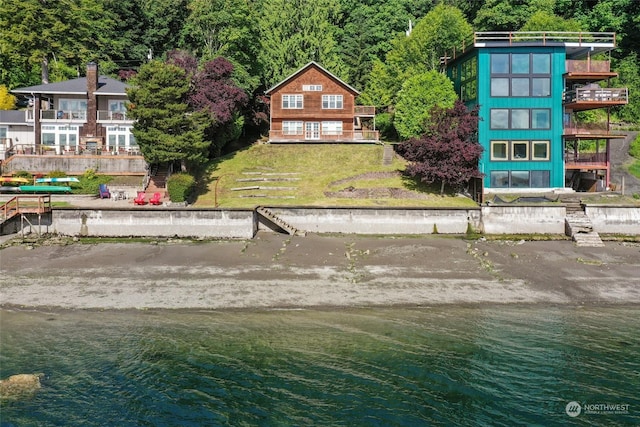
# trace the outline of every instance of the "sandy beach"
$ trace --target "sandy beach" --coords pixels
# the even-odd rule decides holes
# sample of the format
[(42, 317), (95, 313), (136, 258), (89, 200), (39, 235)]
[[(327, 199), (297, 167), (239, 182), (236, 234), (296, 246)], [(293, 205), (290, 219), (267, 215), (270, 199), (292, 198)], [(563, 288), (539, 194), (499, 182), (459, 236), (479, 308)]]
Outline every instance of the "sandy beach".
[(194, 243), (177, 242), (76, 244), (29, 247), (25, 245), (10, 246), (0, 251), (1, 307), (85, 309), (219, 309), (337, 307), (492, 303), (549, 303), (553, 304), (640, 303), (640, 244), (608, 242), (605, 248), (579, 248), (569, 241), (538, 242), (520, 241), (469, 241), (448, 237), (407, 237), (317, 236), (295, 237), (270, 233), (261, 233), (253, 240)]

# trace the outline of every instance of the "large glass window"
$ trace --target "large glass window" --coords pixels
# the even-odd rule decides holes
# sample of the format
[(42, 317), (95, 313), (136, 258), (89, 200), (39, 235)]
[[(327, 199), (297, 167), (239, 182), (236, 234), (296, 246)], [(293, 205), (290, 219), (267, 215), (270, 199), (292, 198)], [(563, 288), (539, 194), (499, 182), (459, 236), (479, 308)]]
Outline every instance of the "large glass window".
[(529, 171), (511, 171), (511, 188), (527, 188), (530, 186), (529, 181)]
[(550, 54), (532, 54), (532, 74), (550, 74), (551, 70), (551, 58)]
[(343, 109), (343, 95), (322, 95), (322, 109)]
[(491, 74), (509, 74), (509, 54), (491, 54)]
[(509, 109), (491, 109), (490, 116), (490, 125), (491, 129), (509, 129)]
[(303, 94), (297, 94), (295, 95), (282, 95), (282, 109), (303, 109)]
[(515, 97), (528, 97), (530, 94), (529, 82), (530, 78), (512, 78), (511, 81), (512, 86), (511, 91), (511, 95)]
[(542, 171), (535, 170), (530, 172), (530, 179), (531, 177), (530, 187), (535, 188), (546, 188), (550, 186), (550, 171), (546, 170), (540, 170)]
[(509, 96), (509, 78), (491, 78), (491, 96), (496, 97), (504, 97)]
[(491, 141), (491, 160), (508, 160), (508, 141)]
[(550, 78), (532, 78), (532, 96), (537, 97), (546, 97), (551, 95)]
[(342, 135), (343, 131), (343, 123), (340, 121), (323, 121), (322, 124), (322, 134), (325, 135)]
[(529, 62), (530, 58), (529, 54), (513, 54), (511, 58), (512, 60), (512, 67), (511, 72), (514, 74), (529, 74), (530, 70)]
[(512, 109), (511, 112), (511, 129), (529, 129), (529, 115), (530, 109)]
[(490, 184), (492, 188), (509, 188), (509, 171), (491, 171), (490, 176)]
[(531, 109), (531, 129), (550, 129), (551, 125), (550, 120), (550, 109)]
[(302, 135), (303, 133), (303, 122), (301, 121), (283, 121), (282, 125), (282, 129), (283, 135)]

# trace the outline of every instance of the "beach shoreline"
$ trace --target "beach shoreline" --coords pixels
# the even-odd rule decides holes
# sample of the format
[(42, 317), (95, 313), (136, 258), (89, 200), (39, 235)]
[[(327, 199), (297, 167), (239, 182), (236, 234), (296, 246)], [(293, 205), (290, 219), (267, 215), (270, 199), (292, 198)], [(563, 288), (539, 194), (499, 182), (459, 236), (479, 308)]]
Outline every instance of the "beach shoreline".
[(197, 243), (171, 242), (74, 244), (43, 246), (14, 245), (0, 250), (0, 308), (46, 310), (75, 309), (98, 310), (232, 310), (255, 309), (331, 309), (384, 306), (416, 307), (447, 304), (547, 304), (573, 305), (596, 304), (640, 304), (640, 243), (607, 242), (605, 248), (582, 248), (569, 241), (489, 241), (437, 236), (405, 237), (379, 237), (352, 235), (327, 236), (323, 235), (291, 236), (272, 233), (260, 233), (252, 240), (226, 240)]

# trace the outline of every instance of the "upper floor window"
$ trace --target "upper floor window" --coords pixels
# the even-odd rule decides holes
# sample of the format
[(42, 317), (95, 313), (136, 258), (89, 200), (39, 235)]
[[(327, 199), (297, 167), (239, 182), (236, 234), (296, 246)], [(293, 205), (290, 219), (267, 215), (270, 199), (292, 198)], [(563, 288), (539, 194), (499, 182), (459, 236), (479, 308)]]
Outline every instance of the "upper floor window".
[(303, 85), (303, 91), (322, 91), (322, 85), (317, 85)]
[(511, 54), (501, 53), (495, 53), (490, 55), (491, 83), (491, 97), (547, 97), (551, 95), (551, 54), (545, 54), (515, 53)]
[(59, 104), (59, 110), (70, 112), (78, 112), (83, 111), (83, 112), (87, 110), (87, 101), (78, 99), (60, 99)]
[(303, 95), (299, 94), (293, 95), (282, 95), (282, 109), (303, 109)]
[(322, 109), (343, 109), (343, 95), (322, 95)]

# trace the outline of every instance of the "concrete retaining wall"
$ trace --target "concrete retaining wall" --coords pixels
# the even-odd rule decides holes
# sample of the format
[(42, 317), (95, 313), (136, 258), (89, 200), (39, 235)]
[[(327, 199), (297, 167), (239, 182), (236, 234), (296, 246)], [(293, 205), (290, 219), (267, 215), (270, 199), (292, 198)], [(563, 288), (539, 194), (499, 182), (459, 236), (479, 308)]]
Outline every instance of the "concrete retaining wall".
[(319, 233), (387, 234), (430, 234), (434, 232), (434, 225), (438, 233), (446, 233), (461, 234), (466, 233), (469, 222), (475, 228), (480, 227), (480, 208), (462, 209), (413, 208), (399, 209), (365, 208), (277, 208), (269, 207), (268, 209), (281, 219), (294, 227), (308, 232)]
[(640, 207), (607, 205), (585, 205), (585, 212), (591, 220), (596, 232), (601, 233), (635, 235), (640, 235)]
[(483, 228), (484, 233), (491, 234), (564, 234), (565, 230), (565, 224), (566, 210), (565, 206), (528, 206), (485, 206), (481, 207)]
[(9, 174), (13, 172), (22, 171), (45, 173), (58, 170), (66, 172), (71, 175), (81, 175), (88, 169), (92, 169), (101, 174), (112, 175), (144, 175), (146, 172), (146, 163), (142, 157), (138, 156), (97, 156), (93, 155), (81, 156), (49, 155), (51, 156), (29, 155), (15, 155), (10, 161), (3, 166), (2, 174)]
[(252, 238), (255, 234), (257, 227), (255, 212), (251, 210), (212, 210), (174, 209), (103, 209), (99, 210), (85, 209), (55, 209), (52, 213), (52, 226), (53, 232), (69, 235), (108, 236), (167, 236), (218, 238)]

